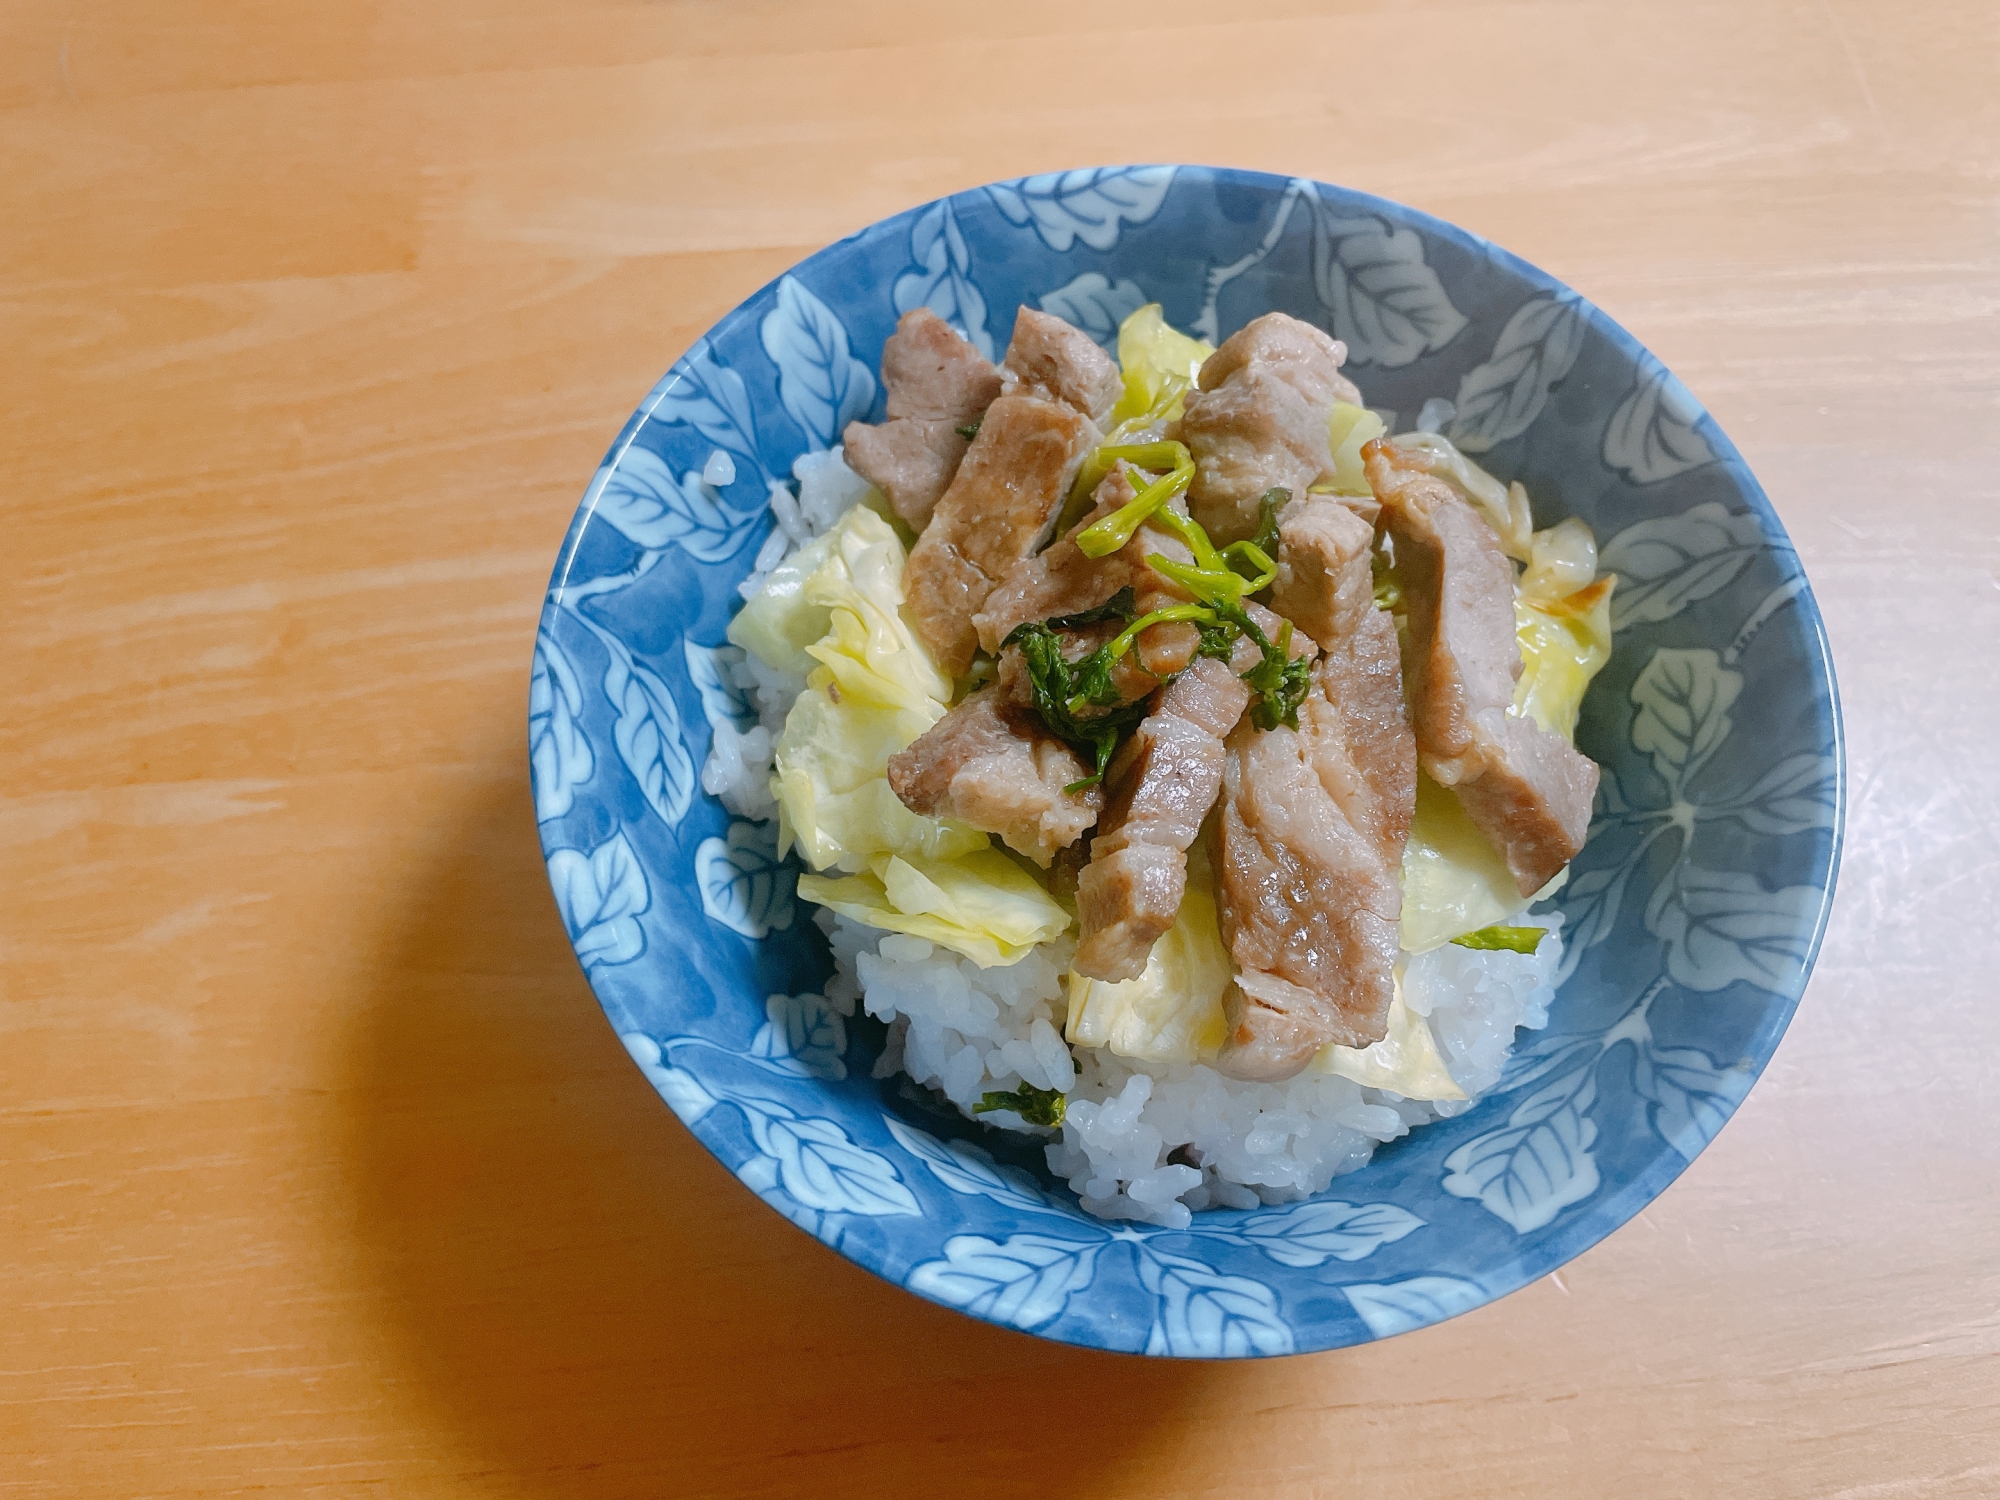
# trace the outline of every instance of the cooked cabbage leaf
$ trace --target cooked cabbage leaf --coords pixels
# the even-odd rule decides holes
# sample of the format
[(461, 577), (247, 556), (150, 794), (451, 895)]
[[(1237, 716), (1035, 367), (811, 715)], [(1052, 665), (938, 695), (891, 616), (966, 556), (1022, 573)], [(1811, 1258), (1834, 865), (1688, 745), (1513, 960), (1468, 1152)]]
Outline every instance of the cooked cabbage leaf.
[(837, 534), (830, 532), (810, 542), (771, 571), (761, 589), (745, 603), (726, 629), (727, 639), (771, 667), (804, 676), (814, 665), (806, 649), (824, 637), (831, 627), (831, 610), (826, 604), (806, 599), (806, 584), (826, 564)]
[(1106, 1048), (1121, 1056), (1150, 1061), (1191, 1063), (1214, 1058), (1225, 1036), (1222, 1000), (1233, 974), (1220, 934), (1212, 877), (1205, 862), (1191, 855), (1188, 884), (1173, 927), (1155, 942), (1144, 973), (1133, 981), (1109, 982), (1071, 973), (1066, 1038), (1074, 1044)]
[(1566, 870), (1533, 896), (1523, 898), (1503, 859), (1464, 811), (1456, 795), (1418, 771), (1415, 810), (1402, 866), (1403, 904), (1400, 944), (1407, 953), (1426, 952), (1462, 934), (1502, 923), (1558, 890), (1567, 878)]
[(1529, 499), (1522, 484), (1505, 485), (1463, 455), (1448, 439), (1438, 433), (1413, 432), (1396, 435), (1389, 441), (1422, 459), (1428, 472), (1449, 482), (1491, 526), (1508, 556), (1524, 563), (1531, 561), (1533, 529)]
[(1594, 534), (1588, 524), (1573, 516), (1531, 535), (1529, 566), (1517, 585), (1519, 593), (1532, 600), (1541, 601), (1563, 598), (1590, 585), (1597, 577), (1597, 549)]
[(1003, 853), (990, 847), (937, 860), (919, 855), (878, 857), (867, 871), (835, 879), (811, 874), (799, 878), (799, 895), (872, 927), (918, 936), (962, 954), (984, 969), (1016, 963), (1038, 944), (1055, 938), (1068, 929), (1071, 918), (1024, 869)]
[(1529, 717), (1546, 729), (1573, 740), (1581, 703), (1589, 683), (1609, 659), (1611, 648), (1610, 603), (1616, 575), (1609, 575), (1561, 599), (1534, 601), (1517, 592), (1515, 607), (1517, 637), (1524, 669), (1515, 686), (1514, 713)]
[(1117, 345), (1124, 389), (1109, 418), (1113, 427), (1140, 417), (1163, 424), (1180, 416), (1181, 399), (1195, 383), (1201, 364), (1215, 351), (1208, 343), (1176, 331), (1165, 321), (1160, 303), (1149, 303), (1129, 315), (1120, 326)]
[[(774, 666), (798, 667), (784, 652), (796, 650), (810, 673), (776, 743), (773, 789), (779, 805), (779, 854), (797, 847), (811, 868), (860, 871), (880, 854), (912, 854), (938, 860), (989, 846), (985, 835), (960, 823), (913, 814), (886, 784), (886, 762), (944, 715), (952, 686), (902, 616), (904, 551), (889, 524), (866, 507), (855, 507), (833, 529), (780, 569), (733, 621), (729, 637)], [(795, 645), (816, 622), (821, 634), (802, 647)]]
[(1383, 1089), (1413, 1100), (1465, 1099), (1467, 1095), (1452, 1077), (1439, 1052), (1427, 1019), (1410, 1010), (1403, 998), (1399, 979), (1394, 990), (1384, 1039), (1362, 1049), (1333, 1045), (1322, 1048), (1309, 1066), (1311, 1071), (1346, 1077), (1366, 1087)]
[(1381, 418), (1367, 409), (1347, 402), (1335, 401), (1329, 420), (1329, 437), (1332, 450), (1334, 479), (1330, 490), (1338, 495), (1369, 496), (1372, 492), (1366, 477), (1361, 455), (1362, 446), (1385, 433), (1386, 427)]

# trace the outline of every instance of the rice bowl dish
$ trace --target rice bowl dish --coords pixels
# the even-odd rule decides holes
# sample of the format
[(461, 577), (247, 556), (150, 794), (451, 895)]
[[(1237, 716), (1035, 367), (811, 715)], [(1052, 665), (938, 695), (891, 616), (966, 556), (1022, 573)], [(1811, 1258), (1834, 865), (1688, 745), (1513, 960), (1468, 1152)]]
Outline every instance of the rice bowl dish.
[[(1415, 835), (1394, 841), (1403, 905), (1393, 970), (1320, 981), (1335, 1006), (1370, 979), (1394, 986), (1385, 1017), (1359, 1046), (1318, 1041), (1286, 1077), (1234, 1077), (1218, 1065), (1232, 962), (1222, 945), (1231, 891), (1214, 879), (1219, 836), (1212, 823), (1233, 794), (1212, 777), (1198, 795), (1184, 891), (1162, 933), (1119, 971), (1079, 973), (1074, 910), (1091, 871), (1067, 873), (1060, 855), (1091, 830), (1071, 813), (1090, 766), (1067, 760), (1054, 795), (1031, 773), (997, 793), (961, 790), (950, 807), (889, 807), (893, 757), (917, 754), (1000, 688), (991, 656), (971, 651), (955, 686), (914, 621), (905, 586), (926, 555), (901, 539), (931, 522), (967, 488), (953, 476), (989, 448), (1011, 497), (1020, 490), (1020, 445), (990, 440), (992, 403), (1068, 360), (1106, 387), (1095, 410), (1071, 411), (1082, 436), (1028, 502), (1033, 537), (993, 589), (1048, 596), (1047, 574), (1064, 567), (1067, 604), (1098, 610), (1124, 577), (1080, 554), (1048, 562), (1150, 486), (1163, 494), (1155, 514), (1205, 542), (1207, 529), (1170, 507), (1200, 490), (1202, 459), (1246, 469), (1264, 507), (1260, 573), (1239, 574), (1235, 598), (1267, 597), (1313, 620), (1328, 649), (1357, 626), (1322, 619), (1340, 588), (1368, 593), (1397, 674), (1410, 654), (1393, 537), (1363, 469), (1362, 453), (1390, 473), (1397, 462), (1470, 526), (1482, 527), (1489, 564), (1514, 551), (1498, 650), (1511, 652), (1508, 712), (1549, 738), (1568, 732), (1592, 675), (1609, 656), (1611, 580), (1596, 579), (1595, 541), (1576, 521), (1534, 532), (1530, 501), (1463, 455), (1437, 429), (1452, 415), (1441, 399), (1418, 415), (1422, 426), (1390, 436), (1386, 421), (1345, 397), (1344, 346), (1282, 315), (1259, 320), (1219, 350), (1168, 327), (1152, 305), (1123, 320), (1120, 371), (1080, 332), (1023, 309), (1008, 366), (987, 367), (972, 347), (926, 310), (906, 315), (884, 356), (890, 420), (849, 426), (849, 443), (874, 444), (879, 484), (850, 467), (841, 446), (797, 461), (795, 490), (771, 491), (776, 526), (739, 590), (746, 603), (717, 659), (759, 722), (745, 734), (719, 728), (701, 779), (735, 813), (774, 822), (781, 857), (796, 849), (812, 870), (799, 894), (816, 901), (837, 969), (823, 992), (799, 1003), (846, 1020), (859, 1009), (890, 1026), (877, 1077), (903, 1073), (975, 1120), (1047, 1139), (1051, 1173), (1066, 1181), (1089, 1213), (1183, 1229), (1203, 1209), (1242, 1209), (1306, 1198), (1368, 1162), (1379, 1144), (1462, 1110), (1500, 1078), (1517, 1031), (1545, 1025), (1561, 955), (1561, 915), (1530, 912), (1530, 896), (1553, 894), (1575, 849), (1566, 843), (1537, 870), (1525, 895), (1510, 887), (1501, 855), (1430, 776), (1404, 777), (1401, 826)], [(864, 662), (913, 661), (920, 705), (883, 738), (881, 714), (840, 700), (866, 678)], [(1284, 371), (1279, 399), (1255, 392), (1226, 433), (1204, 433), (1198, 416), (1209, 376)], [(1350, 529), (1346, 579), (1287, 577), (1314, 539), (1295, 522), (1327, 511)], [(897, 418), (899, 372), (950, 448), (946, 463), (878, 438)], [(1121, 641), (1199, 609), (1171, 561), (1158, 584), (1169, 606), (1136, 620), (1124, 609)], [(1313, 431), (1273, 436), (1259, 399), (1298, 403), (1294, 384), (1316, 397), (1301, 416)], [(1162, 703), (1178, 673), (1139, 676), (1134, 695)], [(1118, 455), (1179, 459), (1178, 486)], [(1056, 749), (1030, 717), (1006, 747)], [(987, 633), (987, 645), (1036, 628), (1015, 618)], [(1304, 900), (1341, 874), (1306, 868)], [(923, 897), (901, 897), (880, 873), (893, 868)], [(833, 772), (819, 769), (831, 742), (852, 738)], [(952, 386), (972, 384), (974, 406), (951, 410)], [(944, 870), (955, 880), (949, 915), (937, 896)], [(1023, 799), (1058, 804), (1023, 824)], [(1097, 757), (1115, 789), (1115, 741)], [(1087, 384), (1066, 367), (1048, 390)], [(993, 497), (975, 492), (969, 507), (990, 515)], [(1185, 759), (1154, 774), (1186, 780)]]
[[(1475, 236), (1389, 201), (1301, 179), (1201, 167), (1111, 167), (994, 184), (896, 214), (808, 257), (715, 324), (646, 396), (611, 446), (560, 549), (534, 648), (529, 717), (530, 781), (556, 907), (603, 1013), (663, 1102), (742, 1184), (795, 1226), (896, 1286), (979, 1319), (1087, 1348), (1194, 1357), (1290, 1354), (1385, 1337), (1468, 1311), (1556, 1268), (1630, 1219), (1701, 1151), (1744, 1096), (1786, 1028), (1822, 934), (1839, 847), (1843, 766), (1830, 660), (1809, 588), (1779, 522), (1727, 437), (1649, 353), (1572, 290)], [(1049, 315), (1118, 356), (1122, 323), (1157, 303), (1157, 330), (1217, 347), (1274, 311), (1348, 344), (1349, 405), (1382, 421), (1384, 449), (1449, 443), (1502, 533), (1521, 481), (1532, 531), (1587, 525), (1616, 638), (1564, 740), (1601, 774), (1590, 825), (1562, 886), (1529, 891), (1545, 839), (1512, 840), (1486, 798), (1487, 835), (1450, 836), (1466, 744), (1430, 741), (1407, 827), (1356, 789), (1400, 786), (1385, 716), (1385, 636), (1318, 638), (1361, 601), (1396, 614), (1393, 585), (1310, 601), (1297, 587), (1339, 573), (1345, 524), (1319, 506), (1291, 546), (1291, 643), (1266, 653), (1237, 619), (1283, 634), (1256, 550), (1268, 489), (1335, 498), (1314, 472), (1202, 485), (1079, 565), (1063, 547), (1113, 475), (1090, 474), (1029, 553), (1055, 562), (1013, 597), (1027, 626), (1012, 667), (991, 604), (940, 610), (939, 546), (903, 514), (983, 427), (889, 395), (886, 356), (903, 316), (926, 307), (995, 369), (1006, 365), (1018, 308)], [(872, 680), (868, 650), (766, 660), (738, 639), (760, 587), (813, 573), (839, 548), (856, 618), (944, 633)], [(1291, 908), (1260, 924), (1252, 876), (1345, 849), (1337, 878), (1365, 896), (1303, 916), (1327, 941), (1317, 973), (1281, 951)], [(1125, 796), (1163, 747), (1186, 749), (1222, 783), (1204, 819), (1178, 801)], [(1183, 466), (1106, 415), (1091, 447), (1123, 446), (1136, 501)], [(1318, 853), (1265, 816), (1309, 762), (1348, 803), (1309, 797)], [(895, 733), (785, 736), (800, 711), (834, 729), (874, 692), (894, 700)], [(1442, 899), (1468, 851), (1496, 850), (1483, 911)], [(961, 513), (940, 535), (1000, 584), (1011, 566)], [(1213, 409), (1187, 432), (1143, 433), (1205, 465), (1226, 425)], [(1002, 430), (1080, 431), (1060, 410), (1002, 405)], [(1095, 615), (1064, 592), (1098, 565), (1126, 570)], [(1187, 630), (1134, 634), (1116, 661), (1106, 647), (1161, 608)], [(1517, 718), (1489, 671), (1475, 707)], [(785, 646), (827, 645), (829, 608)], [(1158, 598), (1156, 561), (1192, 585)], [(930, 827), (907, 855), (871, 848)], [(1249, 696), (1236, 730), (1210, 709)]]

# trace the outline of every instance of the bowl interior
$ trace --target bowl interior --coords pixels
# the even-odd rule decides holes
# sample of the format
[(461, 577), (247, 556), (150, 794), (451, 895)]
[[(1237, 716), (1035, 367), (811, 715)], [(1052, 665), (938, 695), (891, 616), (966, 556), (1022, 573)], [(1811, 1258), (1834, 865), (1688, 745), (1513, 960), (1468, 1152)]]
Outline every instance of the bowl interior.
[[(1386, 1336), (1465, 1311), (1555, 1268), (1634, 1215), (1713, 1138), (1770, 1056), (1803, 988), (1831, 896), (1841, 819), (1842, 763), (1834, 683), (1819, 618), (1790, 542), (1734, 448), (1678, 382), (1619, 327), (1555, 280), (1475, 237), (1399, 205), (1323, 184), (1215, 168), (1137, 167), (1081, 171), (988, 186), (897, 215), (817, 253), (734, 310), (678, 362), (628, 421), (589, 488), (558, 559), (535, 650), (530, 732), (536, 808), (559, 909), (604, 1011), (667, 1102), (718, 1158), (782, 1214), (873, 1272), (971, 1314), (1069, 1342), (1124, 1351), (1200, 1356), (1293, 1353)], [(1586, 698), (1577, 743), (1606, 768), (1592, 835), (1559, 899), (1570, 947), (1548, 1030), (1522, 1036), (1508, 1076), (1469, 1111), (1398, 1140), (1315, 1200), (1248, 1212), (1210, 1211), (1179, 1233), (1091, 1219), (1020, 1140), (969, 1125), (907, 1084), (870, 1077), (882, 1030), (796, 1001), (822, 987), (831, 963), (766, 827), (733, 819), (698, 783), (715, 723), (753, 719), (713, 666), (742, 580), (771, 526), (768, 488), (855, 417), (881, 416), (878, 358), (900, 312), (927, 304), (997, 358), (1019, 304), (1054, 311), (1108, 343), (1119, 319), (1146, 300), (1212, 340), (1275, 308), (1346, 339), (1353, 378), (1400, 431), (1432, 395), (1456, 403), (1449, 434), (1499, 476), (1527, 485), (1540, 526), (1572, 514), (1592, 524), (1616, 586), (1616, 652)], [(716, 492), (698, 481), (716, 449), (732, 455), (736, 479)]]

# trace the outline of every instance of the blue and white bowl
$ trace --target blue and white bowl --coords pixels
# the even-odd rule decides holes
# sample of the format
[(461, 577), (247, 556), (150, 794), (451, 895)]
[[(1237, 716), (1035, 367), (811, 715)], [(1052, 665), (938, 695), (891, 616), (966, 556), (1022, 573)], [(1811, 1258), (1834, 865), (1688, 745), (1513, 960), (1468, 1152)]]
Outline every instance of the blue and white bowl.
[[(1843, 760), (1833, 672), (1820, 619), (1786, 533), (1731, 443), (1673, 376), (1610, 319), (1555, 280), (1476, 236), (1385, 200), (1305, 180), (1214, 168), (1146, 166), (1078, 171), (991, 185), (893, 216), (811, 256), (727, 315), (671, 369), (626, 423), (585, 495), (556, 564), (534, 654), (530, 718), (532, 784), (551, 881), (573, 944), (607, 1016), (662, 1096), (711, 1152), (779, 1213), (877, 1275), (985, 1320), (1088, 1347), (1176, 1356), (1266, 1355), (1327, 1349), (1417, 1328), (1478, 1306), (1558, 1267), (1634, 1216), (1715, 1136), (1769, 1059), (1805, 985), (1831, 899), (1842, 822)], [(909, 1086), (869, 1077), (882, 1029), (787, 1000), (820, 990), (832, 966), (767, 827), (734, 819), (698, 787), (714, 724), (754, 718), (713, 663), (742, 580), (770, 528), (767, 489), (855, 418), (880, 417), (879, 351), (901, 312), (928, 305), (992, 357), (1004, 348), (1017, 304), (1048, 309), (1109, 342), (1120, 319), (1147, 300), (1211, 341), (1276, 308), (1342, 337), (1367, 400), (1408, 425), (1429, 395), (1456, 402), (1449, 436), (1534, 497), (1539, 525), (1574, 514), (1594, 527), (1616, 586), (1616, 652), (1586, 698), (1577, 742), (1606, 769), (1591, 838), (1559, 899), (1569, 946), (1549, 1029), (1526, 1035), (1501, 1086), (1464, 1115), (1417, 1130), (1315, 1199), (1272, 1209), (1205, 1212), (1184, 1232), (1108, 1223), (1087, 1216), (1026, 1145), (933, 1108)], [(699, 480), (717, 448), (733, 456), (736, 478), (717, 493)]]

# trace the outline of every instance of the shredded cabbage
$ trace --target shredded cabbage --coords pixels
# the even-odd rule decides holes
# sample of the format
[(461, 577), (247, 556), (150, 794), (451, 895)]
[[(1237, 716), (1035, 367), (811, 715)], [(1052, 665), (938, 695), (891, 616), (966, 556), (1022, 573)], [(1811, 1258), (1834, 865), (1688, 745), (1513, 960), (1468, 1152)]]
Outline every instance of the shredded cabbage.
[(948, 859), (932, 859), (919, 855), (878, 857), (865, 872), (834, 879), (811, 874), (799, 878), (798, 894), (869, 926), (922, 937), (968, 957), (983, 969), (1014, 964), (1040, 943), (1052, 940), (1068, 929), (1071, 918), (1027, 872), (1001, 851), (986, 847)]
[(1106, 1048), (1123, 1057), (1180, 1064), (1213, 1059), (1225, 1038), (1222, 998), (1232, 978), (1231, 963), (1221, 940), (1212, 877), (1197, 845), (1191, 853), (1188, 883), (1173, 927), (1155, 943), (1142, 976), (1131, 981), (1109, 982), (1071, 973), (1066, 1037), (1072, 1044)]

